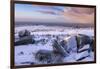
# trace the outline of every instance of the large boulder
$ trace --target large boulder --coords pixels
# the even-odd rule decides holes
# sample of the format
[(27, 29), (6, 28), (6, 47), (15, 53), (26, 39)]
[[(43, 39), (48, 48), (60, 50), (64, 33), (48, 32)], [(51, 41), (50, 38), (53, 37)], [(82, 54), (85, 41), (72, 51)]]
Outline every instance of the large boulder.
[(35, 43), (35, 40), (33, 39), (33, 35), (31, 35), (30, 31), (29, 31), (25, 29), (26, 30), (19, 31), (18, 33), (19, 39), (17, 41), (16, 39), (14, 44), (15, 46), (22, 45), (31, 44)]
[(67, 52), (63, 46), (56, 40), (54, 40), (53, 45), (52, 44), (54, 51), (55, 52), (56, 52), (62, 55), (63, 56), (67, 56), (68, 53)]
[(18, 36), (21, 38), (26, 36), (30, 36), (31, 35), (30, 31), (29, 31), (25, 29), (26, 30), (24, 30), (18, 32)]
[(94, 40), (94, 39), (89, 37), (89, 36), (83, 34), (79, 34), (78, 36), (77, 34), (77, 42), (78, 46), (77, 44), (78, 50), (83, 48), (85, 45), (89, 44), (89, 48), (88, 49), (89, 51), (93, 51), (94, 47), (94, 42), (93, 44)]
[(92, 43), (91, 42), (91, 40), (89, 36), (83, 34), (79, 34), (78, 36), (77, 34), (77, 40), (78, 48), (82, 48), (84, 45)]
[(36, 59), (38, 64), (49, 64), (58, 63), (62, 63), (63, 57), (60, 53), (56, 53), (52, 51), (46, 50), (40, 50), (36, 53), (35, 58)]
[(77, 43), (76, 36), (67, 36), (69, 37), (65, 37), (63, 45), (62, 45), (66, 51), (70, 53), (73, 52), (77, 52)]
[(35, 40), (31, 37), (33, 36), (27, 36), (20, 38), (20, 39), (15, 41), (14, 45), (16, 46), (23, 45), (31, 44), (35, 43)]
[(52, 58), (53, 52), (52, 51), (44, 50), (40, 50), (35, 54), (35, 58), (38, 62), (39, 63), (52, 63)]

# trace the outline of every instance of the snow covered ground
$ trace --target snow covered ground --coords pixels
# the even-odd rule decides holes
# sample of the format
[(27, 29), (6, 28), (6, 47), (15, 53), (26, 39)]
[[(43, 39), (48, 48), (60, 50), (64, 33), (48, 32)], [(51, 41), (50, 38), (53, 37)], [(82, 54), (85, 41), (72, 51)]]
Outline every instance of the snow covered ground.
[(94, 32), (93, 28), (74, 28), (70, 27), (56, 26), (47, 26), (41, 25), (37, 25), (35, 26), (30, 26), (16, 27), (15, 30), (16, 35), (15, 33), (16, 36), (17, 34), (20, 30), (22, 30), (26, 29), (32, 32), (31, 34), (37, 34), (41, 35), (46, 34), (56, 34), (54, 35), (58, 34), (56, 35), (61, 34), (74, 34), (79, 33), (77, 34), (81, 33), (79, 34), (85, 34), (90, 36), (94, 36)]
[[(15, 46), (15, 64), (16, 66), (23, 65), (39, 64), (42, 64), (35, 59), (35, 54), (40, 50), (46, 50), (53, 51), (52, 43), (53, 39), (56, 39), (52, 36), (55, 35), (53, 36), (57, 36), (61, 39), (65, 39), (65, 37), (67, 37), (69, 35), (83, 34), (87, 35), (91, 37), (94, 36), (94, 30), (91, 28), (76, 28), (66, 27), (62, 27), (54, 26), (56, 27), (48, 26), (44, 26), (40, 25), (42, 26), (30, 26), (16, 27), (15, 30), (15, 40), (18, 39), (19, 39), (18, 34), (19, 31), (26, 29), (30, 31), (32, 36), (33, 35), (34, 35), (34, 39), (38, 41), (42, 39), (48, 40), (44, 42), (42, 41), (38, 42), (40, 43), (33, 44), (29, 44), (25, 45)], [(69, 53), (69, 55), (63, 58), (63, 63), (72, 62), (79, 62), (90, 61), (94, 61), (94, 53), (93, 51), (89, 52), (88, 51), (87, 49), (86, 51), (80, 52), (82, 53), (77, 53), (75, 52)], [(85, 49), (89, 47), (89, 45), (86, 45), (82, 48)], [(68, 45), (72, 45), (72, 48), (74, 44), (73, 43), (73, 42), (69, 42), (72, 43)], [(51, 36), (48, 36), (49, 35)], [(82, 58), (83, 57), (85, 58)]]

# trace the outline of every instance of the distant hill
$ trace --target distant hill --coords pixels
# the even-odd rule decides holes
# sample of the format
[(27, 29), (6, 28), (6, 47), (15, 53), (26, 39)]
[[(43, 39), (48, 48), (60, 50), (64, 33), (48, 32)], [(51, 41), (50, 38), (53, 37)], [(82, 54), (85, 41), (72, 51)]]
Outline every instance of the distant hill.
[(37, 22), (39, 23), (35, 22), (15, 22), (15, 27), (24, 26), (30, 26), (35, 25), (39, 25), (52, 26), (61, 26), (68, 27), (79, 28), (83, 28), (94, 27), (94, 25), (92, 24), (87, 24), (89, 23), (85, 24), (75, 23), (48, 23), (50, 22), (46, 23), (41, 23)]

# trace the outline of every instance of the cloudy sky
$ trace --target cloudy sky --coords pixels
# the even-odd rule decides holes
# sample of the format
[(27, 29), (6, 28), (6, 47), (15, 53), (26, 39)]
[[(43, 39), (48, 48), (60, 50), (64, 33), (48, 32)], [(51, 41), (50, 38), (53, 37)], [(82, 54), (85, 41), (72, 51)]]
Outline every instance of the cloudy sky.
[[(38, 5), (28, 4), (15, 4), (15, 21), (18, 22), (31, 22), (35, 23), (33, 22), (39, 23), (37, 22), (42, 23), (82, 23), (82, 19), (79, 18), (81, 17), (76, 17), (77, 15), (76, 14), (72, 15), (73, 13), (72, 14), (70, 13), (69, 15), (69, 12), (70, 8), (71, 7), (57, 6), (47, 6), (41, 5), (43, 6)], [(83, 19), (83, 23), (89, 23), (89, 22), (87, 22), (84, 20)], [(66, 13), (68, 13), (68, 14), (62, 14), (64, 13), (62, 12), (66, 11)], [(88, 17), (85, 17), (83, 18), (88, 20)], [(93, 22), (90, 22), (90, 24), (91, 23)], [(87, 16), (86, 14), (85, 16)]]

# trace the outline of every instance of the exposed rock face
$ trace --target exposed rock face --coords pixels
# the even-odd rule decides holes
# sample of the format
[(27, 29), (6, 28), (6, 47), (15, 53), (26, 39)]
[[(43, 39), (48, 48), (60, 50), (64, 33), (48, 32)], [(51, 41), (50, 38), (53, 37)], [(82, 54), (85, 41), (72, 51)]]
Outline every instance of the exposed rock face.
[(90, 50), (91, 48), (90, 52), (92, 50), (93, 52), (95, 48), (94, 44), (95, 46), (95, 42), (94, 38), (92, 38), (90, 44)]
[(32, 44), (36, 42), (34, 41), (36, 40), (32, 39), (32, 36), (26, 36), (21, 38), (13, 44), (16, 46), (21, 45), (23, 45)]
[(94, 40), (88, 36), (83, 34), (79, 34), (77, 37), (77, 42), (78, 46), (77, 44), (78, 48), (79, 49), (80, 49), (84, 47), (85, 45), (89, 44), (89, 46), (88, 50), (91, 51), (93, 50), (93, 44)]
[(77, 52), (79, 53), (87, 51), (89, 54), (92, 50), (93, 52), (95, 48), (94, 49), (95, 45), (94, 47), (94, 37), (91, 37), (84, 34), (79, 34), (75, 37), (78, 37), (76, 38), (77, 42)]
[(79, 34), (77, 37), (78, 46), (81, 46), (78, 48), (83, 48), (81, 47), (87, 44), (90, 44), (91, 41), (89, 36), (83, 34)]
[[(73, 53), (77, 52), (77, 43), (76, 36), (68, 36), (70, 37), (66, 37), (65, 42), (66, 40), (66, 43), (64, 47), (66, 50), (66, 51), (70, 52), (68, 53), (75, 52)], [(66, 49), (66, 47), (67, 47), (67, 48)]]
[(61, 63), (62, 62), (64, 57), (59, 53), (51, 51), (45, 50), (40, 50), (36, 53), (35, 58), (38, 62), (38, 63), (42, 64), (40, 63), (44, 64), (48, 64), (47, 63), (49, 64), (54, 63)]
[(54, 49), (54, 51), (57, 51), (63, 55), (65, 55), (69, 53), (74, 52), (74, 53), (77, 52), (75, 53), (80, 52), (78, 51), (84, 47), (84, 46), (88, 44), (90, 46), (86, 49), (89, 51), (93, 51), (93, 47), (94, 49), (93, 44), (94, 40), (88, 36), (83, 34), (80, 34), (76, 36), (74, 35), (75, 36), (70, 36), (66, 37), (66, 39), (59, 42), (59, 40), (55, 40), (53, 45)]
[(15, 41), (14, 45), (16, 46), (21, 45), (23, 45), (35, 43), (35, 41), (32, 37), (32, 36), (29, 31), (25, 29), (26, 30), (23, 30), (18, 33), (19, 39)]
[(67, 49), (68, 49), (67, 42), (68, 41), (62, 40), (60, 43), (60, 44), (66, 51), (67, 52), (69, 53)]
[(52, 63), (52, 62), (53, 58), (52, 60), (53, 55), (52, 57), (53, 53), (52, 51), (44, 50), (40, 50), (36, 53), (35, 58), (38, 62), (47, 63)]
[(19, 31), (18, 34), (20, 38), (27, 36), (28, 36), (32, 35), (30, 33), (30, 31), (29, 31), (25, 29), (26, 30)]
[(61, 44), (57, 42), (59, 41), (55, 40), (54, 39), (53, 47), (55, 52), (57, 52), (63, 56), (66, 56), (68, 53), (67, 52)]

